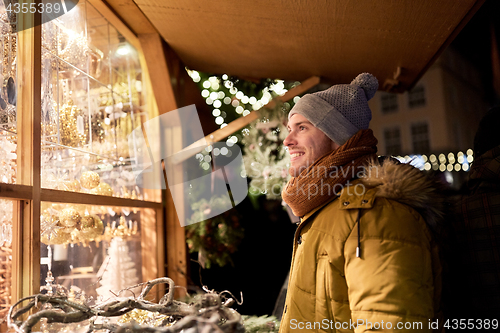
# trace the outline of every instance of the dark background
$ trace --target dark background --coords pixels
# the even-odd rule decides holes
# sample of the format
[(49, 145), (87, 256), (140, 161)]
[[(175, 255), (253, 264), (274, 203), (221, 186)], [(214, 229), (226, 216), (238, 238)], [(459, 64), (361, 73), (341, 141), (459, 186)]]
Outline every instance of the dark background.
[(492, 63), (491, 53), (492, 39), (492, 30), (495, 33), (497, 46), (500, 35), (500, 1), (496, 0), (487, 0), (451, 44), (450, 46), (456, 49), (480, 71), (485, 89), (485, 94), (487, 101), (491, 106), (500, 102), (499, 98), (495, 95), (492, 83), (493, 78), (491, 65)]

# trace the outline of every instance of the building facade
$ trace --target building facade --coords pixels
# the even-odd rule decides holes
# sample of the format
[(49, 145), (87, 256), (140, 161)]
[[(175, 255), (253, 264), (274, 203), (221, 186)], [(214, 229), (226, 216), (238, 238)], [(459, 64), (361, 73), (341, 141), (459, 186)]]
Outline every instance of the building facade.
[(454, 171), (468, 171), (468, 163), (473, 161), (472, 152), (474, 136), (480, 120), (488, 108), (479, 72), (457, 52), (449, 47), (422, 77), (412, 90), (401, 94), (379, 92), (369, 103), (373, 116), (371, 127), (379, 141), (379, 154), (383, 155), (404, 156), (412, 156), (417, 155), (422, 158), (420, 167), (430, 170), (448, 171), (448, 181), (452, 175), (455, 179), (462, 179), (463, 175), (458, 176)]
[(481, 117), (486, 113), (488, 106), (484, 98), (484, 91), (478, 71), (455, 51), (449, 47), (419, 81), (412, 90), (403, 94), (398, 94), (379, 92), (369, 103), (373, 116), (371, 127), (379, 141), (379, 154), (406, 155), (441, 153), (464, 151), (473, 147), (473, 139)]

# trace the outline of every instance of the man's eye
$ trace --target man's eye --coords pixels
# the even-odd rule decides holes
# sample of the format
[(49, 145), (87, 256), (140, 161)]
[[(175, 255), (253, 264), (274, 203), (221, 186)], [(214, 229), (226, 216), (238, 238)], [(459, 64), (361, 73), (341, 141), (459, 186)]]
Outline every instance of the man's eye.
[(302, 130), (306, 129), (305, 126), (300, 126), (299, 129)]

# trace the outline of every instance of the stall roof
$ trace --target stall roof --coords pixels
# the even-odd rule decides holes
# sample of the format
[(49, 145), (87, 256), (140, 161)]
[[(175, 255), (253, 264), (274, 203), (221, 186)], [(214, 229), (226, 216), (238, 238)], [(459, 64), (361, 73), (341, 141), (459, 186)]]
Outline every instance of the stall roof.
[[(187, 67), (200, 71), (231, 75), (249, 79), (275, 78), (300, 81), (315, 75), (320, 76), (329, 83), (348, 83), (360, 72), (372, 72), (387, 90), (404, 91), (412, 87), (479, 8), (485, 0), (333, 0), (326, 1), (296, 0), (265, 1), (261, 0), (217, 1), (193, 0), (133, 0), (135, 4), (164, 39), (178, 55)], [(107, 0), (108, 4), (119, 14), (126, 0)], [(134, 25), (133, 17), (122, 17), (130, 25)]]

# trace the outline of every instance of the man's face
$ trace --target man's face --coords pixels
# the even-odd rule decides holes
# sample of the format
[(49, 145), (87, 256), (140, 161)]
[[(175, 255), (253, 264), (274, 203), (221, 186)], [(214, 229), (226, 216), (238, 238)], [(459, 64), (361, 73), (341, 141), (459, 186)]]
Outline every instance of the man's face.
[(299, 114), (293, 114), (288, 123), (288, 128), (289, 134), (283, 142), (288, 149), (291, 159), (291, 165), (289, 169), (290, 175), (294, 177), (298, 176), (302, 170), (313, 164), (320, 157), (338, 148), (339, 146), (326, 136), (322, 131), (315, 127), (303, 116)]

